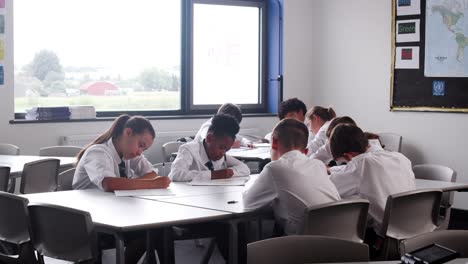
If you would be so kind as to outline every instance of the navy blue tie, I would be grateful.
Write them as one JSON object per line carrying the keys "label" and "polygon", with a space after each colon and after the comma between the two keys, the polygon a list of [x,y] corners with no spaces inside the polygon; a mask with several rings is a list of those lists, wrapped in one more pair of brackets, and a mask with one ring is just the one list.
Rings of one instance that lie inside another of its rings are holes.
{"label": "navy blue tie", "polygon": [[119,171],[120,177],[127,178],[126,169],[125,162],[123,161],[117,166],[119,167]]}

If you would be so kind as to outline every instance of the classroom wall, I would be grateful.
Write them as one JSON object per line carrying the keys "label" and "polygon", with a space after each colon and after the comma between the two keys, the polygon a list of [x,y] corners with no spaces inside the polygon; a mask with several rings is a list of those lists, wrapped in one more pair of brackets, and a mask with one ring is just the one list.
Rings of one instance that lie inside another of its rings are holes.
{"label": "classroom wall", "polygon": [[[403,136],[403,145],[402,152],[410,158],[413,164],[430,163],[442,164],[454,168],[458,173],[458,182],[468,182],[468,164],[465,151],[468,147],[467,133],[468,129],[468,114],[446,113],[389,112],[391,49],[391,0],[286,0],[285,5],[285,37],[290,36],[298,42],[286,42],[285,47],[285,58],[289,58],[287,64],[299,67],[284,67],[290,70],[298,71],[304,76],[291,80],[291,72],[285,72],[286,86],[293,90],[305,84],[308,95],[307,103],[334,107],[339,115],[351,115],[365,130],[377,132],[394,132]],[[468,194],[456,194],[455,207],[468,209]],[[294,22],[288,23],[287,19],[291,19],[295,13]]]}

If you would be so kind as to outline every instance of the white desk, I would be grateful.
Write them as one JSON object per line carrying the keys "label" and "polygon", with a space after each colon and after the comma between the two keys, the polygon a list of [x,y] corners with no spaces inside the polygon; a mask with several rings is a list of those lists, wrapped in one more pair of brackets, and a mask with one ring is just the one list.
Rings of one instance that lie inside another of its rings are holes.
{"label": "white desk", "polygon": [[20,177],[23,168],[26,163],[50,158],[59,159],[61,167],[68,166],[72,166],[76,161],[76,157],[54,157],[38,156],[16,155],[0,155],[0,166],[6,166],[10,167],[10,174],[12,178]]}
{"label": "white desk", "polygon": [[172,199],[182,197],[198,196],[203,195],[207,195],[219,193],[236,192],[241,192],[244,190],[244,186],[193,186],[189,185],[185,182],[172,182],[169,188],[176,194],[173,196],[137,196],[141,198],[153,200],[161,200]]}
{"label": "white desk", "polygon": [[240,160],[249,161],[255,161],[266,162],[270,160],[270,147],[258,147],[256,148],[244,148],[232,149],[227,152],[227,154]]}
{"label": "white desk", "polygon": [[441,189],[445,192],[452,191],[459,191],[461,192],[468,191],[468,184],[466,183],[453,182],[437,181],[432,180],[416,179],[416,189],[429,189],[433,188],[437,189]]}
{"label": "white desk", "polygon": [[116,263],[124,263],[124,248],[123,233],[130,231],[145,230],[149,232],[153,229],[193,223],[211,221],[229,218],[229,213],[224,212],[155,201],[151,200],[126,197],[117,197],[111,193],[107,193],[95,190],[83,190],[79,191],[70,191],[34,194],[22,195],[30,200],[30,204],[37,203],[48,203],[77,209],[89,212],[98,231],[106,232],[113,234],[116,240],[117,257]]}

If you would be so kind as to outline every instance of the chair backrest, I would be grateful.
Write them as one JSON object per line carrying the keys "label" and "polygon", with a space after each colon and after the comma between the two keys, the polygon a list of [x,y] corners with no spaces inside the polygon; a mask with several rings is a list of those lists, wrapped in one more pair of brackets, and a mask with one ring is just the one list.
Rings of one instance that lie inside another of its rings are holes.
{"label": "chair backrest", "polygon": [[20,154],[20,150],[19,147],[16,146],[11,144],[0,144],[0,155],[18,155]]}
{"label": "chair backrest", "polygon": [[177,152],[180,146],[186,143],[183,142],[168,142],[162,145],[162,152],[164,161],[171,161],[171,159],[172,153],[173,153]]}
{"label": "chair backrest", "polygon": [[73,189],[72,187],[73,179],[75,172],[76,168],[72,168],[62,172],[58,175],[58,183],[57,190],[62,191],[68,190],[72,190]]}
{"label": "chair backrest", "polygon": [[445,230],[443,231],[436,231],[419,235],[414,237],[403,240],[400,244],[400,254],[403,255],[428,245],[435,243],[445,247],[449,248],[458,252],[461,258],[468,258],[468,249],[467,245],[468,237],[468,230]]}
{"label": "chair backrest", "polygon": [[315,263],[348,262],[364,262],[369,260],[369,250],[366,244],[329,237],[315,236],[286,236],[264,240],[248,244],[247,263],[250,264],[264,263],[273,264],[281,264],[285,263],[292,264]]}
{"label": "chair backrest", "polygon": [[382,226],[381,234],[399,240],[404,239],[428,232],[432,232],[436,229],[442,192],[443,191],[436,189],[430,190],[419,190],[390,195],[387,200]]}
{"label": "chair backrest", "polygon": [[82,149],[82,147],[74,146],[50,146],[52,147],[47,147],[39,149],[39,156],[46,156],[65,157],[76,157],[78,154]]}
{"label": "chair backrest", "polygon": [[49,192],[57,190],[57,184],[58,172],[60,164],[60,160],[56,159],[44,159],[38,161],[30,162],[25,164],[22,173],[21,178],[20,193],[24,194],[29,193]]}
{"label": "chair backrest", "polygon": [[363,242],[364,240],[368,214],[369,205],[369,201],[364,199],[348,199],[307,208],[305,215],[305,220],[303,228],[300,234],[305,235],[314,235],[329,236],[348,240],[358,242]]}
{"label": "chair backrest", "polygon": [[[456,182],[457,176],[456,171],[448,167],[440,165],[434,164],[422,164],[413,166],[413,171],[415,175],[415,178],[419,179],[423,179],[441,181],[452,182]],[[442,197],[442,205],[448,207],[453,204],[453,192],[445,192]]]}
{"label": "chair backrest", "polygon": [[28,223],[28,213],[27,209],[28,199],[12,194],[4,192],[0,192],[0,240],[4,241],[18,245],[29,241],[30,239]]}
{"label": "chair backrest", "polygon": [[385,150],[396,152],[400,152],[401,150],[402,140],[402,136],[396,134],[390,133],[379,133],[379,139],[382,144],[383,145]]}
{"label": "chair backrest", "polygon": [[87,212],[55,205],[38,204],[28,206],[29,216],[29,221],[31,229],[31,237],[34,247],[41,255],[49,257],[78,263],[83,261],[97,259],[97,255],[96,235],[93,229],[93,224],[90,214]]}
{"label": "chair backrest", "polygon": [[172,162],[162,162],[164,163],[159,163],[153,164],[153,168],[158,170],[157,175],[160,176],[168,176],[171,170]]}
{"label": "chair backrest", "polygon": [[0,166],[0,191],[7,192],[8,190],[8,186],[10,174],[10,167],[6,167]]}

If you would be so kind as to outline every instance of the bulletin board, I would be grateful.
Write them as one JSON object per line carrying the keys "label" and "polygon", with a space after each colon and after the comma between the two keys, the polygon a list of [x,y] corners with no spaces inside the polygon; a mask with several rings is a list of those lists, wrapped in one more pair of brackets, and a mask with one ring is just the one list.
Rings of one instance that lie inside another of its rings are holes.
{"label": "bulletin board", "polygon": [[464,0],[392,0],[392,50],[391,83],[391,98],[390,107],[391,111],[423,111],[446,112],[468,112],[468,1]]}

